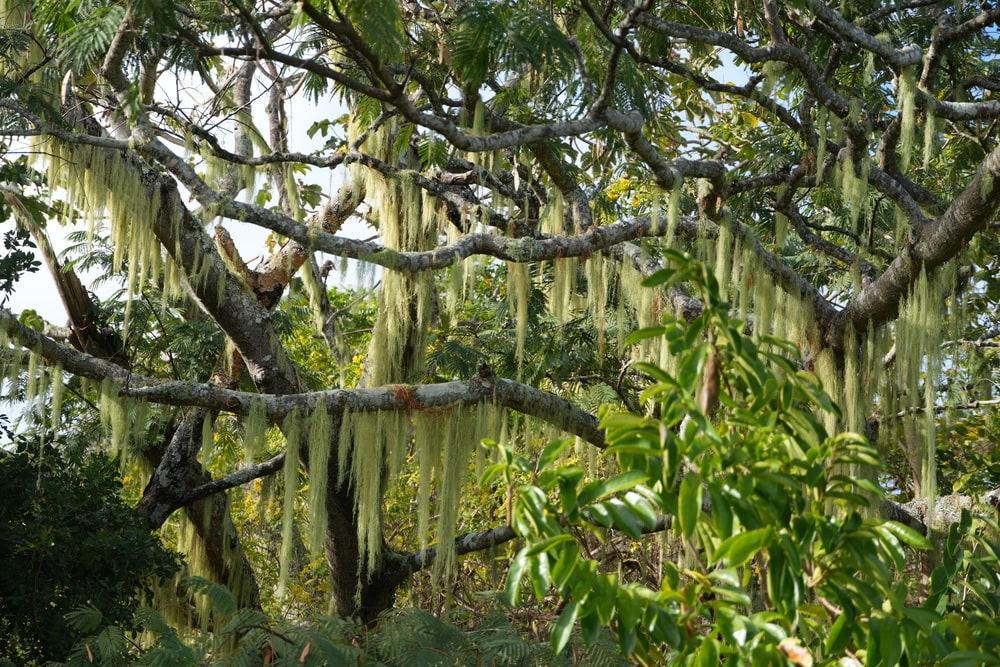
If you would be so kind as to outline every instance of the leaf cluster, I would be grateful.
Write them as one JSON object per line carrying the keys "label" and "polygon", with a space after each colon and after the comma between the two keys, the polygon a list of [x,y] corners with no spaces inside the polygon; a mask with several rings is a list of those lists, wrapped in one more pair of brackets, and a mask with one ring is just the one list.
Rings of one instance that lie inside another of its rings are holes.
{"label": "leaf cluster", "polygon": [[24,665],[64,659],[80,634],[65,615],[85,605],[101,618],[91,630],[118,625],[127,630],[142,597],[151,595],[154,580],[172,575],[177,566],[176,555],[164,548],[142,517],[121,501],[116,465],[103,455],[71,455],[51,441],[21,438],[0,454],[0,654],[18,658]]}
{"label": "leaf cluster", "polygon": [[[526,587],[540,600],[554,590],[566,604],[552,631],[553,648],[561,650],[578,622],[584,639],[597,637],[602,627],[616,626],[621,650],[647,664],[785,664],[785,658],[802,651],[818,664],[897,665],[904,654],[912,663],[940,660],[958,650],[968,662],[991,659],[992,631],[970,632],[954,618],[961,605],[957,590],[976,589],[977,601],[994,599],[996,572],[978,584],[965,579],[964,570],[988,571],[998,548],[982,536],[972,540],[981,555],[973,558],[955,530],[970,534],[971,519],[952,531],[945,564],[934,572],[930,599],[915,601],[901,579],[912,549],[930,549],[928,540],[901,524],[872,517],[870,508],[882,492],[857,469],[878,467],[877,451],[855,434],[828,435],[819,413],[837,411],[812,374],[799,371],[793,349],[780,341],[751,342],[729,317],[710,272],[697,262],[673,253],[672,267],[649,279],[649,284],[693,283],[708,307],[690,324],[669,317],[663,326],[637,332],[632,339],[663,335],[679,360],[673,373],[651,365],[642,367],[653,380],[643,397],[656,407],[657,417],[608,412],[602,422],[619,474],[588,482],[581,468],[558,463],[567,441],[553,442],[535,462],[502,449],[503,460],[486,472],[485,479],[513,479],[534,469],[534,481],[518,487],[512,526],[528,541],[512,563],[505,592],[516,603]],[[591,542],[604,543],[617,533],[634,540],[668,525],[686,555],[682,562],[663,562],[659,587],[624,582],[592,555]],[[710,356],[717,365],[721,384],[718,413],[707,415],[695,397],[711,373]]]}

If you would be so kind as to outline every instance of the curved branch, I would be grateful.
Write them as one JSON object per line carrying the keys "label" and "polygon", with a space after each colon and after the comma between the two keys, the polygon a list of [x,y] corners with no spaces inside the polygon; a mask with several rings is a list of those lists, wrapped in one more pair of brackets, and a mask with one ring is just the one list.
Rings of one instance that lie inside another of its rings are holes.
{"label": "curved branch", "polygon": [[897,315],[900,303],[922,271],[930,271],[955,257],[974,235],[986,228],[1000,204],[1000,147],[996,147],[985,159],[970,183],[955,199],[943,216],[935,221],[914,227],[911,239],[884,273],[874,282],[860,292],[830,323],[824,332],[824,343],[836,350],[842,349],[848,325],[855,331],[865,331],[870,324],[877,325],[888,321]]}

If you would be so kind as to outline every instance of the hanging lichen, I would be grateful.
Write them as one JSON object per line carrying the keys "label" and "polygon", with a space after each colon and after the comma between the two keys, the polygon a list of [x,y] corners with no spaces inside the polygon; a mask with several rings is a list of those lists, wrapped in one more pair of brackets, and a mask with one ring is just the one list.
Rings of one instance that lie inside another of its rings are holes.
{"label": "hanging lichen", "polygon": [[714,270],[716,280],[719,284],[720,299],[726,301],[729,297],[730,286],[728,273],[732,270],[734,246],[734,238],[731,230],[728,225],[720,225],[716,246],[716,255],[711,264]]}
{"label": "hanging lichen", "polygon": [[606,340],[606,314],[611,278],[611,271],[606,268],[605,258],[601,252],[589,257],[584,265],[584,272],[586,280],[587,294],[586,303],[597,333],[598,355],[603,356],[605,352]]}
{"label": "hanging lichen", "polygon": [[677,178],[674,183],[669,196],[667,212],[667,229],[665,239],[666,245],[673,248],[676,231],[680,218],[680,213],[681,195],[683,183],[683,179]]}
{"label": "hanging lichen", "polygon": [[527,336],[529,313],[529,300],[531,279],[528,267],[525,263],[507,262],[508,274],[508,301],[510,309],[515,313],[516,333],[516,359],[519,370],[519,374],[523,363],[525,344]]}
{"label": "hanging lichen", "polygon": [[931,161],[936,157],[938,150],[938,144],[937,121],[934,113],[934,109],[933,105],[928,104],[925,109],[924,124],[923,151],[923,161],[922,166],[924,170],[929,169]]}
{"label": "hanging lichen", "polygon": [[409,424],[404,412],[345,412],[342,418],[341,430],[338,441],[338,484],[342,484],[349,479],[355,490],[359,545],[364,563],[363,571],[369,574],[376,568],[382,555],[382,529],[381,504],[383,488],[390,470],[408,448],[409,438]]}
{"label": "hanging lichen", "polygon": [[442,444],[445,440],[444,421],[433,416],[418,413],[412,416],[418,470],[417,507],[417,543],[420,550],[427,549],[430,539],[431,494],[433,480],[439,473]]}
{"label": "hanging lichen", "polygon": [[330,451],[332,440],[331,420],[325,402],[322,398],[317,401],[311,413],[308,425],[309,484],[308,503],[311,519],[309,532],[311,553],[320,555],[323,551],[327,522],[326,504]]}
{"label": "hanging lichen", "polygon": [[294,547],[293,539],[296,498],[299,484],[299,455],[301,432],[301,419],[298,411],[293,411],[283,420],[282,431],[286,440],[285,458],[283,468],[284,496],[282,514],[282,540],[279,561],[279,579],[277,589],[278,599],[284,598],[287,588],[288,575]]}
{"label": "hanging lichen", "polygon": [[25,403],[31,404],[39,393],[38,389],[40,381],[40,366],[45,363],[39,350],[32,350],[28,352],[28,362],[26,375],[25,394]]}
{"label": "hanging lichen", "polygon": [[249,413],[244,421],[243,437],[244,459],[246,463],[252,463],[260,458],[264,450],[267,438],[267,432],[269,425],[266,414],[266,402],[262,399],[251,400]]}
{"label": "hanging lichen", "polygon": [[454,541],[457,534],[461,495],[469,476],[471,453],[485,434],[493,432],[497,423],[496,411],[488,404],[453,410],[450,416],[442,449],[443,460],[437,529],[438,553],[433,570],[436,579],[440,580],[454,573],[455,556]]}
{"label": "hanging lichen", "polygon": [[824,174],[824,166],[827,154],[827,149],[826,145],[828,130],[829,112],[825,107],[819,106],[816,111],[815,123],[817,135],[815,166],[816,180],[817,186],[822,182]]}
{"label": "hanging lichen", "polygon": [[[59,432],[61,423],[62,400],[64,387],[62,377],[62,366],[57,363],[52,366],[50,371],[52,391],[51,406],[50,425],[53,432]],[[0,344],[0,349],[4,348],[1,342]]]}
{"label": "hanging lichen", "polygon": [[202,420],[200,451],[202,456],[202,460],[209,462],[213,459],[216,453],[216,435],[214,421],[207,413]]}
{"label": "hanging lichen", "polygon": [[550,310],[559,322],[564,323],[573,318],[573,303],[576,291],[579,262],[576,257],[557,259],[553,261],[553,281],[549,297]]}
{"label": "hanging lichen", "polygon": [[936,378],[940,377],[942,365],[941,343],[948,330],[942,325],[946,314],[946,301],[956,285],[955,264],[950,262],[929,276],[923,269],[902,305],[895,327],[894,381],[900,389],[899,402],[895,410],[902,412],[902,445],[913,470],[918,490],[924,497],[931,498],[936,494],[936,431],[935,408],[937,397]]}
{"label": "hanging lichen", "polygon": [[897,88],[898,104],[901,121],[899,147],[900,169],[904,172],[908,169],[915,141],[916,127],[916,98],[917,92],[916,77],[916,66],[912,65],[903,69],[898,78]]}
{"label": "hanging lichen", "polygon": [[[67,217],[77,217],[76,212],[81,211],[92,236],[94,225],[105,218],[110,225],[110,235],[113,248],[112,270],[118,272],[127,266],[127,291],[130,296],[138,295],[148,280],[160,275],[162,251],[152,230],[161,205],[157,188],[150,190],[142,180],[136,167],[127,163],[119,152],[85,145],[67,144],[53,137],[47,137],[38,152],[46,156],[50,188],[64,189]],[[126,299],[124,330],[127,334],[133,299]]]}
{"label": "hanging lichen", "polygon": [[119,396],[122,384],[110,378],[104,378],[100,387],[100,422],[105,435],[110,439],[110,451],[115,455],[122,453],[126,450],[131,432],[129,421],[129,411],[128,400]]}

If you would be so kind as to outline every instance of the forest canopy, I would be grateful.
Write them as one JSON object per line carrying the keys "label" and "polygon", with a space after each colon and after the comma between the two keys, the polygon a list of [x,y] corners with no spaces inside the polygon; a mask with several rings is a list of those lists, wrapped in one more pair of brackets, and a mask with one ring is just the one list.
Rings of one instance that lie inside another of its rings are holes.
{"label": "forest canopy", "polygon": [[[248,612],[320,613],[369,623],[401,601],[435,611],[478,608],[477,596],[512,581],[565,597],[552,640],[561,649],[576,626],[595,647],[596,630],[636,618],[643,594],[597,603],[553,577],[585,554],[596,591],[635,564],[651,591],[674,587],[696,596],[684,608],[708,610],[713,591],[678,558],[728,570],[718,544],[745,556],[724,586],[751,588],[747,573],[769,561],[779,574],[782,520],[829,536],[872,530],[876,553],[837,567],[907,572],[899,541],[919,551],[944,515],[973,540],[975,531],[959,509],[982,514],[1000,483],[996,410],[997,210],[1000,203],[1000,8],[989,2],[715,2],[236,0],[0,0],[0,216],[6,226],[3,286],[43,261],[66,312],[67,322],[47,322],[33,310],[0,311],[5,394],[39,442],[80,441],[117,458],[127,502],[184,557],[187,582]],[[876,594],[801,600],[803,564],[747,604],[797,617],[800,602],[825,620],[799,639],[820,642],[840,610],[872,631],[900,626],[850,611]],[[775,497],[764,472],[728,450],[752,424],[756,448],[790,489],[772,530],[748,506],[720,519],[736,495],[715,484],[747,469],[746,497]],[[715,643],[685,645],[669,633],[619,638],[619,649],[653,660],[662,645],[712,661]],[[965,557],[955,532],[944,573],[916,597],[946,605]],[[173,626],[208,627],[234,610],[201,601],[174,605]],[[823,647],[828,660],[859,648],[865,635],[838,634]],[[852,482],[799,471],[803,461],[841,466]],[[961,639],[974,654],[980,645],[959,628],[938,643],[904,645],[914,652]],[[656,454],[623,446],[636,433],[659,433]],[[776,656],[782,637],[760,649]],[[894,590],[888,574],[873,591]],[[936,564],[922,563],[925,586]]]}

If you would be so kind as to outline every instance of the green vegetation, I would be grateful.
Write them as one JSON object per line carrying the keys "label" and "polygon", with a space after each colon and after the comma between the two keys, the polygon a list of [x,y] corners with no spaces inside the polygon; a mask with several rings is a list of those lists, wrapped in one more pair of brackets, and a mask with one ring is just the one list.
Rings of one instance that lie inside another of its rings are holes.
{"label": "green vegetation", "polygon": [[[487,663],[620,662],[726,664],[983,664],[996,653],[995,525],[1000,474],[998,371],[1000,114],[996,8],[987,2],[604,2],[585,0],[302,0],[0,0],[0,294],[24,297],[19,278],[44,264],[67,313],[49,322],[36,310],[0,311],[0,390],[15,433],[2,462],[35,471],[7,476],[1,543],[51,566],[0,597],[10,660],[156,664]],[[93,577],[95,542],[115,551],[114,568]],[[180,568],[168,575],[154,536],[179,556]],[[74,538],[51,554],[57,532]]]}

